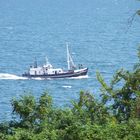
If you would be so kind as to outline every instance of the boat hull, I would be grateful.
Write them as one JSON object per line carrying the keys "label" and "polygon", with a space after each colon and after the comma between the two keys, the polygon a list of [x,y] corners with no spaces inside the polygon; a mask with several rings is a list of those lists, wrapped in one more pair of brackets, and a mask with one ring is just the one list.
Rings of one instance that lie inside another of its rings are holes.
{"label": "boat hull", "polygon": [[67,71],[63,73],[54,74],[50,74],[38,75],[31,75],[28,73],[26,73],[22,75],[23,77],[32,78],[41,78],[45,79],[52,78],[62,78],[77,77],[87,75],[88,69],[89,68],[85,68],[83,69],[71,71]]}

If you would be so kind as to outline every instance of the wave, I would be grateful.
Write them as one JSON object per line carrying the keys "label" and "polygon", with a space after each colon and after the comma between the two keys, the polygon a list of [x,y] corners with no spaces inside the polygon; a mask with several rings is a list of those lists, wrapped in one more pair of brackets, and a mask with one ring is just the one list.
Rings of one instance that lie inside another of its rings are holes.
{"label": "wave", "polygon": [[23,77],[12,74],[6,73],[0,73],[0,79],[5,79],[18,80],[22,80],[29,79],[24,77]]}

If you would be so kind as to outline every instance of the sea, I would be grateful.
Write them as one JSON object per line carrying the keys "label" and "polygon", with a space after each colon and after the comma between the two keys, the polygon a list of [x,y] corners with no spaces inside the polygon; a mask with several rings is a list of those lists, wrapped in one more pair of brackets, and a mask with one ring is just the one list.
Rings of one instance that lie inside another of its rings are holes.
{"label": "sea", "polygon": [[[72,100],[78,100],[80,91],[90,92],[95,98],[99,99],[101,94],[100,87],[101,87],[96,77],[96,72],[99,71],[102,75],[107,83],[112,79],[114,73],[119,69],[123,68],[132,71],[135,63],[138,62],[137,53],[138,46],[140,46],[140,16],[135,14],[138,9],[140,9],[140,2],[136,0],[57,0],[0,0],[0,120],[4,120],[11,119],[12,113],[12,109],[11,102],[13,98],[19,98],[23,95],[32,94],[37,99],[41,96],[43,92],[48,92],[48,94],[52,96],[54,106],[59,107],[70,107]],[[68,42],[73,59],[76,64],[82,64],[89,69],[88,75],[75,78],[57,79],[48,79],[46,80],[38,78],[32,79],[24,78],[21,76],[33,63],[36,57],[39,66],[45,63],[45,57],[47,56],[50,62],[54,67],[67,69],[66,44]]]}

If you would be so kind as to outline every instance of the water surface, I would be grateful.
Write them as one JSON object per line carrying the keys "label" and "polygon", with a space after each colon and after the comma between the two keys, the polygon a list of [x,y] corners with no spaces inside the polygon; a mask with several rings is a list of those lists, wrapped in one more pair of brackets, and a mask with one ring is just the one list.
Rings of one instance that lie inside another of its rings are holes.
{"label": "water surface", "polygon": [[[10,102],[13,97],[18,97],[28,91],[32,92],[35,97],[39,97],[46,89],[52,97],[56,106],[68,106],[71,100],[77,99],[80,90],[87,90],[94,94],[94,96],[98,98],[100,94],[99,89],[99,84],[96,79],[96,71],[99,70],[103,75],[107,81],[111,78],[113,73],[118,69],[122,67],[126,69],[132,70],[134,64],[137,60],[137,53],[136,51],[139,44],[140,36],[140,17],[136,16],[133,21],[132,25],[129,24],[132,16],[140,6],[140,2],[133,0],[109,0],[105,1],[99,0],[90,0],[86,1],[82,0],[54,0],[56,1],[48,0],[31,1],[23,0],[1,0],[0,3],[0,100],[0,119],[10,117],[11,109]],[[82,63],[89,68],[88,78],[68,79],[46,80],[36,79],[30,80],[19,77],[33,63],[35,56],[40,64],[44,63],[46,54],[54,67],[58,67],[67,68],[66,57],[66,48],[65,43],[69,41],[70,48],[72,52],[74,60],[77,64]]]}

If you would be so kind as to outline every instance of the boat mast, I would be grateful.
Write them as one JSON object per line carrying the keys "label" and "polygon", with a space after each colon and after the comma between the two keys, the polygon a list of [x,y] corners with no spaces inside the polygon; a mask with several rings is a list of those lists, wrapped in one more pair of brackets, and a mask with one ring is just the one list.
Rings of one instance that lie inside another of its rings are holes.
{"label": "boat mast", "polygon": [[69,52],[68,43],[66,44],[67,50],[67,58],[68,70],[70,70],[70,61]]}
{"label": "boat mast", "polygon": [[67,46],[67,60],[68,66],[68,70],[75,69],[76,67],[70,54],[68,46],[68,42],[66,46]]}

